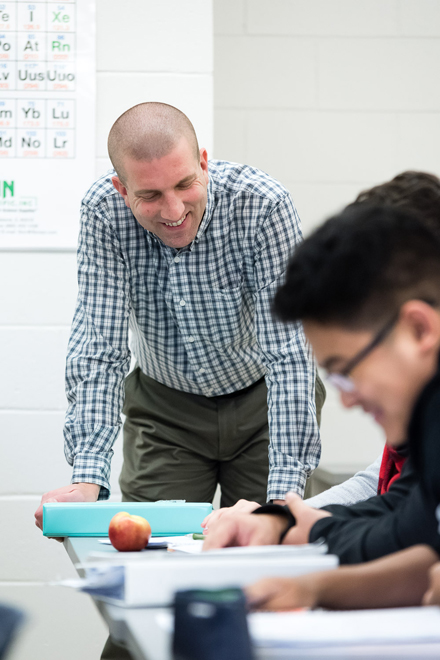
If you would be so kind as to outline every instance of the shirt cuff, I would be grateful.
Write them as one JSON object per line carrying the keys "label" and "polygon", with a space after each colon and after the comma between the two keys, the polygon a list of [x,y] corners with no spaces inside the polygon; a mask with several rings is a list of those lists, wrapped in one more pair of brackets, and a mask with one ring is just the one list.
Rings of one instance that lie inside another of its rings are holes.
{"label": "shirt cuff", "polygon": [[267,500],[284,500],[287,492],[291,491],[296,493],[303,497],[307,479],[307,473],[299,468],[294,470],[290,467],[275,467],[270,470],[268,482],[267,496]]}
{"label": "shirt cuff", "polygon": [[71,483],[93,483],[99,485],[101,488],[98,496],[98,500],[105,500],[109,498],[110,494],[110,486],[109,482],[110,472],[110,458],[91,452],[83,452],[76,455],[74,459],[73,469]]}

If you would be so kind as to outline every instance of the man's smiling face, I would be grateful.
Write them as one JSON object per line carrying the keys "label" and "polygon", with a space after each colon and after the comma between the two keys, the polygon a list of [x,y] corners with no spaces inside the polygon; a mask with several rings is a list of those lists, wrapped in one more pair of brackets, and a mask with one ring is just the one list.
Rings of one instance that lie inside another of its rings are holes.
{"label": "man's smiling face", "polygon": [[207,202],[208,170],[208,159],[206,150],[200,149],[200,158],[197,158],[192,147],[183,137],[168,154],[160,158],[149,161],[141,161],[127,157],[124,161],[124,183],[117,177],[112,178],[114,185],[141,226],[154,234],[170,247],[183,248],[194,240],[203,217]]}

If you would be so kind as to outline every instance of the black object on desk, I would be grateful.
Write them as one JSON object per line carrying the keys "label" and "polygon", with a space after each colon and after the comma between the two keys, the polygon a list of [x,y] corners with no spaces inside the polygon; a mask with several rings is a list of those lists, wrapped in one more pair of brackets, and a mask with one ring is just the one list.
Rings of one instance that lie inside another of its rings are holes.
{"label": "black object on desk", "polygon": [[4,657],[9,646],[17,629],[22,622],[24,618],[23,614],[18,610],[13,608],[0,605],[0,658]]}
{"label": "black object on desk", "polygon": [[189,590],[177,592],[175,598],[175,622],[173,644],[173,654],[174,660],[252,660],[253,656],[246,616],[246,601],[243,593],[239,588],[214,590]]}

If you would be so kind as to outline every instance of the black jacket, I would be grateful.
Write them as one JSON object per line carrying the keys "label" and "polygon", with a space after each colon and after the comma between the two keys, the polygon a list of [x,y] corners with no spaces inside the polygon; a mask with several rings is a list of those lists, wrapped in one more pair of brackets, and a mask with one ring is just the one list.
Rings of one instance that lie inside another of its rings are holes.
{"label": "black jacket", "polygon": [[[329,553],[338,555],[341,564],[351,564],[372,560],[419,543],[428,544],[440,554],[440,539],[436,510],[440,500],[440,370],[424,389],[415,406],[408,430],[409,458],[403,469],[401,477],[392,485],[388,493],[351,506],[331,505],[322,508],[332,513],[332,517],[321,519],[312,528],[309,538],[310,543],[323,538],[328,545]],[[264,514],[264,508],[257,511]]]}

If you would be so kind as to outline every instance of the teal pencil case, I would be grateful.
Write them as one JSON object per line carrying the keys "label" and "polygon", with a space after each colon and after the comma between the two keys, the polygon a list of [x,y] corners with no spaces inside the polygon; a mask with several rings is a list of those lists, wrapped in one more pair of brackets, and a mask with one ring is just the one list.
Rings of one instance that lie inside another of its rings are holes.
{"label": "teal pencil case", "polygon": [[135,502],[108,502],[103,501],[90,503],[66,503],[60,502],[43,504],[43,534],[50,537],[93,536],[107,536],[109,524],[113,516],[117,513],[123,511],[146,518],[152,529],[152,536],[170,536],[201,532],[201,522],[212,510],[212,505],[208,503],[189,503],[178,501],[160,501],[151,503]]}

